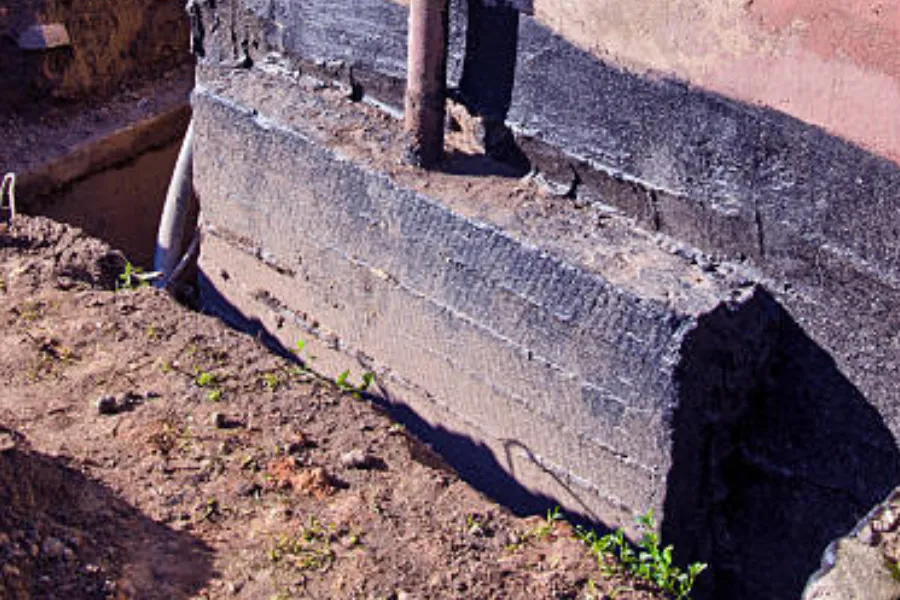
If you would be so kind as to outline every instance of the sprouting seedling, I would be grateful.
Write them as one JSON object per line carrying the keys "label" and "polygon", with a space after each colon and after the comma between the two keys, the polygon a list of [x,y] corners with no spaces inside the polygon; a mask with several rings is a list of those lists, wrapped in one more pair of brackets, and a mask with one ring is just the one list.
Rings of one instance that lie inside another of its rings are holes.
{"label": "sprouting seedling", "polygon": [[358,388],[358,392],[364,392],[368,390],[371,386],[374,380],[375,374],[370,371],[366,371],[362,376],[362,384]]}
{"label": "sprouting seedling", "polygon": [[126,261],[123,272],[118,277],[119,280],[116,285],[116,291],[132,291],[149,285],[149,281],[157,277],[158,273],[154,272],[145,274],[140,267],[134,266],[130,261]]}
{"label": "sprouting seedling", "polygon": [[338,375],[335,380],[336,385],[343,390],[347,390],[352,389],[352,385],[348,383],[347,380],[350,374],[350,370],[346,370]]}
{"label": "sprouting seedling", "polygon": [[660,548],[660,539],[657,533],[653,510],[635,518],[642,535],[635,547],[626,540],[622,528],[600,537],[593,531],[576,528],[576,536],[588,546],[604,570],[610,570],[604,558],[611,555],[618,560],[617,568],[656,586],[672,598],[683,600],[688,598],[697,576],[707,568],[707,564],[696,562],[691,564],[684,570],[673,564],[673,547],[670,545]]}

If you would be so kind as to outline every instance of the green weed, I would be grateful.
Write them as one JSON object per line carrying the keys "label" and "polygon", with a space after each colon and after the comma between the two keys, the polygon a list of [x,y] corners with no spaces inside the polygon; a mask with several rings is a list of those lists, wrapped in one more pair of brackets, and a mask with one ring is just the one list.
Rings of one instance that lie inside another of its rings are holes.
{"label": "green weed", "polygon": [[349,381],[350,371],[346,370],[337,376],[334,381],[338,388],[344,391],[351,393],[354,398],[361,399],[363,394],[368,390],[374,381],[375,374],[370,371],[364,373],[361,378],[361,384],[355,385]]}
{"label": "green weed", "polygon": [[320,571],[327,570],[333,563],[336,557],[331,545],[337,538],[334,525],[324,527],[316,517],[311,516],[307,523],[296,536],[281,535],[268,553],[269,560],[274,563],[284,564],[303,571],[309,570]]}
{"label": "green weed", "polygon": [[262,374],[261,380],[266,390],[273,393],[277,391],[282,383],[281,375],[275,371],[269,371]]}
{"label": "green weed", "polygon": [[149,286],[149,282],[142,269],[133,265],[130,261],[126,261],[123,272],[119,274],[116,286],[116,291],[133,291],[140,288]]}
{"label": "green weed", "polygon": [[553,532],[557,522],[565,520],[558,506],[548,510],[545,519],[530,530],[526,532],[513,543],[507,545],[504,549],[510,552],[515,552],[522,548],[527,543],[544,539]]}
{"label": "green weed", "polygon": [[[673,564],[673,549],[671,545],[661,548],[652,509],[635,520],[642,535],[635,548],[625,537],[622,528],[603,536],[597,536],[595,532],[577,528],[576,536],[588,546],[597,559],[603,570],[620,570],[640,580],[652,584],[671,597],[680,600],[688,598],[697,576],[707,568],[706,564],[697,562],[690,564],[685,571]],[[611,567],[605,559],[610,556],[616,559],[615,565]]]}
{"label": "green weed", "polygon": [[206,371],[200,371],[195,378],[195,382],[198,387],[212,387],[216,385],[217,381],[217,377],[214,373]]}
{"label": "green weed", "polygon": [[194,382],[198,387],[208,389],[206,396],[209,401],[216,402],[221,400],[223,392],[219,385],[220,382],[218,376],[214,373],[207,371],[199,371],[195,377]]}

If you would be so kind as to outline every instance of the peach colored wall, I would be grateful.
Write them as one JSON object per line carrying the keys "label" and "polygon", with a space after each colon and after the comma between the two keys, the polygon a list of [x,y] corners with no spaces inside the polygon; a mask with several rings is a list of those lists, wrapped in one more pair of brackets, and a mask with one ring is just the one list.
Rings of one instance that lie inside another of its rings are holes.
{"label": "peach colored wall", "polygon": [[778,109],[900,163],[900,0],[535,0],[536,18],[573,43],[607,61],[636,72],[675,77],[702,88],[743,101]]}

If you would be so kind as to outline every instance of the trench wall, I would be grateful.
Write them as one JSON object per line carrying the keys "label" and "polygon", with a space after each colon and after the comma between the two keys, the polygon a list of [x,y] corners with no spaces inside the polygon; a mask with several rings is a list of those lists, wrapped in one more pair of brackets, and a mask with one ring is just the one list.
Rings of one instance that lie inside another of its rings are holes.
{"label": "trench wall", "polygon": [[[31,104],[51,99],[70,101],[90,96],[105,97],[112,95],[131,80],[144,80],[164,75],[189,61],[189,26],[182,3],[165,1],[111,0],[96,2],[72,2],[61,0],[9,0],[0,9],[0,111],[25,109]],[[44,48],[32,48],[33,44],[20,43],[30,28],[55,24],[65,26],[70,43]]]}

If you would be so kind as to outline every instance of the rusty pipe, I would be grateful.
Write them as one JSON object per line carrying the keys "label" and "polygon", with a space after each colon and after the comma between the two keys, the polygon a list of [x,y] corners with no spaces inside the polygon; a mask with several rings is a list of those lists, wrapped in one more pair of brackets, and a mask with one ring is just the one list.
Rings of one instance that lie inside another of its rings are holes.
{"label": "rusty pipe", "polygon": [[411,0],[409,15],[407,83],[405,98],[405,125],[408,142],[406,153],[407,162],[425,168],[436,167],[443,155],[446,81],[448,13],[447,0]]}

